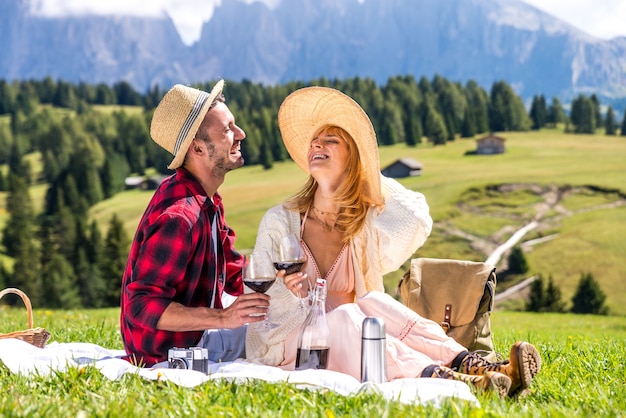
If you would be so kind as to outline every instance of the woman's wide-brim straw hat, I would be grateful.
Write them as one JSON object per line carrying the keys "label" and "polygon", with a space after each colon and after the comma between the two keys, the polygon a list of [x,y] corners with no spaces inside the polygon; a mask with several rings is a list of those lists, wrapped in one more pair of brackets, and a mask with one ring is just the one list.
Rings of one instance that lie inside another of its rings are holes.
{"label": "woman's wide-brim straw hat", "polygon": [[358,103],[348,96],[335,89],[324,87],[305,87],[294,92],[285,99],[278,112],[278,123],[284,143],[291,157],[305,172],[309,173],[309,166],[307,158],[308,149],[315,133],[324,125],[335,125],[347,131],[354,140],[358,147],[364,180],[373,200],[382,202],[380,179],[380,167],[376,135],[372,124],[368,116]]}
{"label": "woman's wide-brim straw hat", "polygon": [[166,94],[155,109],[152,119],[150,131],[151,136],[155,142],[174,156],[173,161],[168,165],[168,169],[175,169],[181,166],[191,143],[195,136],[199,127],[215,98],[223,92],[224,80],[220,80],[215,85],[210,93],[179,84],[173,86]]}

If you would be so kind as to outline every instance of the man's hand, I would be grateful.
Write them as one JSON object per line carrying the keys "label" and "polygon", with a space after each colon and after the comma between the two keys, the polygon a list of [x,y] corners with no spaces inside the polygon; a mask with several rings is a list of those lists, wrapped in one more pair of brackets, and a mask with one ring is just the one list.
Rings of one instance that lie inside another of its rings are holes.
{"label": "man's hand", "polygon": [[205,307],[187,307],[175,302],[171,302],[161,316],[157,324],[157,329],[166,330],[175,332],[194,331],[199,331],[208,329],[229,328],[237,328],[245,324],[264,320],[269,309],[270,297],[267,295],[259,293],[241,294],[229,307],[222,309],[212,309]]}
{"label": "man's hand", "polygon": [[265,294],[255,292],[241,295],[227,308],[222,311],[222,318],[223,324],[222,328],[236,328],[248,323],[263,321],[268,313],[270,301],[270,297]]}

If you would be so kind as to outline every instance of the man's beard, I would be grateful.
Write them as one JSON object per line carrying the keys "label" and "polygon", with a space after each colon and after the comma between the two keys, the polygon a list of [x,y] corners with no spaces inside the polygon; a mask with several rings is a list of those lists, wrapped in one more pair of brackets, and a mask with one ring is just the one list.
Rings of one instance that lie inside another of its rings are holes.
{"label": "man's beard", "polygon": [[233,161],[228,157],[230,157],[230,153],[226,156],[217,156],[215,148],[213,144],[209,142],[207,145],[209,153],[209,159],[214,162],[214,167],[213,171],[215,175],[223,176],[228,172],[244,165],[244,159],[242,155],[235,161]]}

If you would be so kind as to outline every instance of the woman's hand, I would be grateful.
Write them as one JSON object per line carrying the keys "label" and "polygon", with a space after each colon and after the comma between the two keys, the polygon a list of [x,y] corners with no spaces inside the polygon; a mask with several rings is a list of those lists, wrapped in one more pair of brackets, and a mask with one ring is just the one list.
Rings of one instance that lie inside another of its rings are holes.
{"label": "woman's hand", "polygon": [[302,272],[297,272],[289,275],[285,275],[286,271],[285,270],[281,270],[277,272],[277,277],[283,278],[283,282],[286,288],[291,291],[294,295],[298,296],[303,297],[307,296],[308,292],[308,286],[306,286],[307,281],[308,277],[306,273]]}

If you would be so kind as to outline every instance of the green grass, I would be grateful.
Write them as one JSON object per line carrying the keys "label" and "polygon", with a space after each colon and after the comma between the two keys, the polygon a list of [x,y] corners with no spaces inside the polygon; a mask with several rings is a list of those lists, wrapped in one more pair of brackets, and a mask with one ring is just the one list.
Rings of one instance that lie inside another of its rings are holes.
{"label": "green grass", "polygon": [[134,115],[139,116],[143,115],[144,111],[142,106],[118,105],[93,105],[93,109],[99,112],[106,114],[111,114],[114,112],[124,112],[130,115]]}
{"label": "green grass", "polygon": [[[584,416],[620,417],[626,415],[626,369],[623,364],[626,353],[626,318],[565,314],[539,314],[508,312],[495,312],[492,317],[492,328],[497,350],[506,355],[512,342],[526,339],[537,346],[543,357],[543,366],[532,387],[532,393],[524,399],[501,399],[479,393],[480,408],[458,401],[446,402],[440,410],[429,406],[414,406],[386,400],[376,394],[361,394],[345,397],[332,392],[300,390],[286,383],[274,384],[259,381],[237,384],[226,382],[211,382],[189,389],[166,382],[149,381],[135,375],[126,375],[115,381],[108,380],[92,367],[53,373],[48,376],[25,377],[13,374],[0,364],[0,416],[174,416],[203,415],[223,417],[245,416],[264,417],[284,416],[321,417],[357,416],[476,417],[561,417]],[[122,348],[118,325],[119,309],[52,311],[34,310],[35,326],[41,326],[50,331],[55,342],[90,342],[112,349]],[[0,331],[7,332],[25,328],[25,312],[19,308],[9,309],[0,309]]]}

